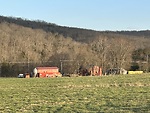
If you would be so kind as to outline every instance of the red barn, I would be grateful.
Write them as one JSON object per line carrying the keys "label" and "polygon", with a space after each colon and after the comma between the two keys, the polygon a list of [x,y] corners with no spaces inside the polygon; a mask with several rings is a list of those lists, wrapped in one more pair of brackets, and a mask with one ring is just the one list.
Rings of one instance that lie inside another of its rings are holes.
{"label": "red barn", "polygon": [[57,67],[36,67],[35,69],[34,67],[33,74],[34,72],[34,77],[38,77],[42,78],[49,77],[61,77],[62,76],[60,72],[59,73],[59,68]]}

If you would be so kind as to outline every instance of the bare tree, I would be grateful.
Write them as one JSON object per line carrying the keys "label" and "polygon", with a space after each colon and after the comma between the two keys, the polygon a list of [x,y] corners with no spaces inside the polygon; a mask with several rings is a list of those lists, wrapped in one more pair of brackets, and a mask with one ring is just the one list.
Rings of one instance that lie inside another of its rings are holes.
{"label": "bare tree", "polygon": [[97,65],[100,65],[103,69],[105,71],[109,64],[108,61],[110,60],[107,59],[108,57],[110,45],[109,38],[107,37],[98,37],[97,40],[96,40],[91,43],[91,47],[92,49],[98,57],[99,61],[98,59],[99,64]]}
{"label": "bare tree", "polygon": [[133,45],[131,41],[127,39],[121,38],[114,38],[112,39],[111,40],[111,45],[110,49],[111,47],[110,52],[110,58],[112,62],[111,62],[113,67],[120,68],[127,68],[126,66],[131,62],[132,58],[132,54],[134,46]]}

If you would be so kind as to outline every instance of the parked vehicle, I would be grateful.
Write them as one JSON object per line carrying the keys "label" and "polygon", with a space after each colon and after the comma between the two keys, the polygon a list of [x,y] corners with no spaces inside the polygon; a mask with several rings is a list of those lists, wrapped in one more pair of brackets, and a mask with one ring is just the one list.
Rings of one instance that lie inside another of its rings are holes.
{"label": "parked vehicle", "polygon": [[25,74],[18,74],[18,78],[25,78],[24,75]]}
{"label": "parked vehicle", "polygon": [[18,78],[30,78],[32,76],[28,73],[23,73],[25,74],[18,74]]}

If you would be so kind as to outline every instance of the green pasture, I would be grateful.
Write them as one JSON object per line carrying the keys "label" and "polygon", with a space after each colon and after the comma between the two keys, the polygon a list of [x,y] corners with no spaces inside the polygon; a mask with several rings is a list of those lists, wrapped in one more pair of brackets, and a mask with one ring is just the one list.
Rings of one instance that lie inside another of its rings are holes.
{"label": "green pasture", "polygon": [[112,112],[117,113],[136,113],[134,112],[142,113],[146,113],[150,112],[150,74],[144,74],[140,75],[121,75],[113,76],[91,77],[73,77],[51,78],[32,78],[28,79],[24,78],[0,78],[0,113],[37,113],[77,113],[99,113],[103,112],[108,113]]}

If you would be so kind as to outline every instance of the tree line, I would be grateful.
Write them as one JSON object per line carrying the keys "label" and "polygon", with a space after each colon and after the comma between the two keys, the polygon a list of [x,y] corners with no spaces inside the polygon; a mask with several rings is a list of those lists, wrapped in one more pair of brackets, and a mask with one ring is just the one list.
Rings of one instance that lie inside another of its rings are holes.
{"label": "tree line", "polygon": [[[81,65],[85,66],[96,65],[101,66],[105,72],[108,68],[124,68],[128,70],[140,70],[149,71],[149,65],[150,47],[149,45],[150,39],[148,38],[137,36],[133,36],[116,33],[108,32],[104,33],[93,31],[97,33],[94,35],[90,35],[90,30],[82,30],[89,33],[84,35],[84,33],[80,32],[80,28],[76,34],[76,38],[73,38],[68,35],[65,36],[57,31],[53,32],[44,30],[40,28],[34,28],[19,24],[15,24],[16,18],[14,23],[5,21],[1,21],[0,26],[0,50],[1,76],[15,76],[19,72],[27,71],[31,70],[36,66],[57,66],[61,69],[62,73],[77,73],[78,69]],[[27,24],[26,20],[21,19],[20,22],[22,21]],[[91,33],[95,34],[91,30]],[[61,67],[63,64],[63,70]],[[31,22],[29,25],[32,26]],[[87,35],[89,36],[86,38]]]}

